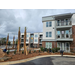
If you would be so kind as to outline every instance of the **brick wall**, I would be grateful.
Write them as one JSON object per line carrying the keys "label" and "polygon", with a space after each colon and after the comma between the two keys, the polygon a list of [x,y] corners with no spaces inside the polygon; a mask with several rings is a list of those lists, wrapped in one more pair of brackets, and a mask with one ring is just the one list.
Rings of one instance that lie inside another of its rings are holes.
{"label": "brick wall", "polygon": [[73,25],[72,28],[72,36],[73,40],[74,41],[70,42],[70,50],[71,50],[75,51],[75,25]]}

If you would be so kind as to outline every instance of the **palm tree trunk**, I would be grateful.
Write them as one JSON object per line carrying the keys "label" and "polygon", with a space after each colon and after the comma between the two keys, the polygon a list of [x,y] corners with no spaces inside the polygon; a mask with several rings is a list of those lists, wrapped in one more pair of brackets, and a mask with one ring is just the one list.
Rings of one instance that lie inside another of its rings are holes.
{"label": "palm tree trunk", "polygon": [[19,54],[20,46],[20,28],[19,26],[18,37],[18,42],[17,47],[17,51]]}

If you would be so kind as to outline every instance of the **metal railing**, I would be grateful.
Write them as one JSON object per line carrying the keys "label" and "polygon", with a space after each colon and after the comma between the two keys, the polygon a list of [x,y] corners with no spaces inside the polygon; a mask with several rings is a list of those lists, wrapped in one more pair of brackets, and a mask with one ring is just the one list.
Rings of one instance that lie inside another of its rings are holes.
{"label": "metal railing", "polygon": [[71,38],[69,39],[73,38],[71,33],[70,35],[70,37],[67,33],[65,38],[65,36],[64,33],[63,36],[62,34],[60,38],[60,35],[57,35],[57,39],[62,38],[60,39],[67,38]]}
{"label": "metal railing", "polygon": [[67,22],[69,23],[63,22],[57,23],[57,26],[65,26],[72,25],[71,21]]}

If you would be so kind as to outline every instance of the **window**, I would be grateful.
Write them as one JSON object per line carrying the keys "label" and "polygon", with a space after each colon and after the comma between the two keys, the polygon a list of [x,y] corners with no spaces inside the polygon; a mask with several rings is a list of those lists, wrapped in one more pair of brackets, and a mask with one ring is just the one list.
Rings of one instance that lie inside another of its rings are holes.
{"label": "window", "polygon": [[57,42],[57,47],[60,48],[60,42]]}
{"label": "window", "polygon": [[48,37],[48,32],[46,32],[46,37]]}
{"label": "window", "polygon": [[66,30],[66,34],[69,34],[69,30]]}
{"label": "window", "polygon": [[52,37],[52,32],[49,32],[49,37]]}
{"label": "window", "polygon": [[21,42],[24,42],[24,39],[21,39]]}
{"label": "window", "polygon": [[24,35],[22,35],[22,38],[24,38]]}
{"label": "window", "polygon": [[59,21],[60,23],[59,19],[57,22],[57,26],[59,26]]}
{"label": "window", "polygon": [[26,39],[26,42],[28,42],[28,39]]}
{"label": "window", "polygon": [[48,27],[48,22],[46,22],[46,27]]}
{"label": "window", "polygon": [[49,27],[53,26],[52,25],[52,22],[49,22]]}
{"label": "window", "polygon": [[57,38],[60,38],[60,31],[57,31]]}
{"label": "window", "polygon": [[35,39],[35,42],[37,42],[37,39]]}
{"label": "window", "polygon": [[38,37],[36,34],[35,37]]}
{"label": "window", "polygon": [[60,35],[60,31],[57,31],[57,34]]}
{"label": "window", "polygon": [[52,48],[52,42],[46,42],[46,48]]}
{"label": "window", "polygon": [[66,25],[68,25],[68,19],[66,19]]}
{"label": "window", "polygon": [[48,42],[46,42],[46,48],[48,48]]}

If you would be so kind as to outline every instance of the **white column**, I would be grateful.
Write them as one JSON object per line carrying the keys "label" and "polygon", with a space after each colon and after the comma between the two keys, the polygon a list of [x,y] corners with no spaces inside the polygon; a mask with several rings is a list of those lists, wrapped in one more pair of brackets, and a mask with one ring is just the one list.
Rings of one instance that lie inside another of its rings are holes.
{"label": "white column", "polygon": [[65,36],[66,39],[66,30],[64,30]]}
{"label": "white column", "polygon": [[61,49],[61,41],[60,43],[60,51]]}

